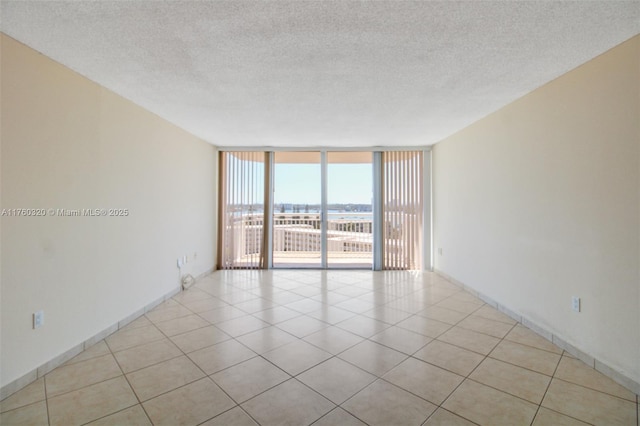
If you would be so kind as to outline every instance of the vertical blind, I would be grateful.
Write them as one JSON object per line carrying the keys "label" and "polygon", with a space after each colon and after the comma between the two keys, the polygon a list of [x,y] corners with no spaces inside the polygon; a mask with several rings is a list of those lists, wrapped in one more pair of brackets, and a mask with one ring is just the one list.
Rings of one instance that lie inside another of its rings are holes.
{"label": "vertical blind", "polygon": [[265,205],[270,203],[266,186],[268,182],[267,152],[222,152],[220,156],[219,175],[220,188],[219,217],[218,264],[221,269],[252,269],[265,268],[266,239],[265,226]]}
{"label": "vertical blind", "polygon": [[423,151],[418,151],[382,152],[382,221],[383,237],[381,246],[382,250],[383,269],[389,270],[422,269],[423,202]]}

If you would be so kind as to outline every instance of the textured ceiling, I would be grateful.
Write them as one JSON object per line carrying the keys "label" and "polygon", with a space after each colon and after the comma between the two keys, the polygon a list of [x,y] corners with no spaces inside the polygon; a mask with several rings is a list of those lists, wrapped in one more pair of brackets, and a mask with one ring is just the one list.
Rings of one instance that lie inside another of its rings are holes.
{"label": "textured ceiling", "polygon": [[1,31],[213,144],[221,146],[347,147],[431,145],[640,32],[640,1],[514,2],[306,1],[229,1],[1,1]]}

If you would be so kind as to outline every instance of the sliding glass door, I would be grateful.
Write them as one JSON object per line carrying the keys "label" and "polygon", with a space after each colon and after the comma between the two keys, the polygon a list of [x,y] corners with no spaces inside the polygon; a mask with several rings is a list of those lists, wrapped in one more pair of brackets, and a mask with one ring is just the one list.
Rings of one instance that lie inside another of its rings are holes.
{"label": "sliding glass door", "polygon": [[273,267],[296,268],[372,268],[373,239],[372,188],[372,152],[275,152],[274,157],[273,204]]}
{"label": "sliding glass door", "polygon": [[273,219],[272,223],[273,235],[273,266],[277,268],[324,268],[322,250],[323,246],[322,219],[322,181],[321,152],[275,152],[274,156],[273,195]]}
{"label": "sliding glass door", "polygon": [[327,152],[327,267],[332,268],[364,268],[371,269],[373,265],[373,194],[372,188],[373,178],[373,152]]}

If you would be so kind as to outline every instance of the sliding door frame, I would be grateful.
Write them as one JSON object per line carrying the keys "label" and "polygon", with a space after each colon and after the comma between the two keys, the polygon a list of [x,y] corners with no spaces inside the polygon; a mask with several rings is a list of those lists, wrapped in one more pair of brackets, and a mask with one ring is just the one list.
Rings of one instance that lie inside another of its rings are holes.
{"label": "sliding door frame", "polygon": [[274,202],[273,198],[274,176],[274,151],[266,151],[265,160],[268,164],[265,164],[265,182],[268,182],[267,191],[264,192],[266,197],[268,193],[268,202],[264,202],[264,208],[263,231],[266,235],[265,239],[266,243],[265,251],[264,255],[267,269],[273,269],[273,212]]}
{"label": "sliding door frame", "polygon": [[321,181],[321,218],[320,222],[321,232],[321,269],[328,269],[328,257],[327,253],[328,245],[327,237],[328,233],[328,219],[327,196],[327,185],[328,181],[327,176],[327,151],[320,151]]}
{"label": "sliding door frame", "polygon": [[373,156],[373,231],[373,271],[381,271],[383,268],[383,216],[382,212],[383,194],[382,151],[374,151]]}

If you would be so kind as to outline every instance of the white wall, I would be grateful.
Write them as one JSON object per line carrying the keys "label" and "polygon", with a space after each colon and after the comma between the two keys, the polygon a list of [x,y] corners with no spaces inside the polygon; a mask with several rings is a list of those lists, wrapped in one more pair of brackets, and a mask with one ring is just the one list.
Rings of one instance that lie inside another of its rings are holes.
{"label": "white wall", "polygon": [[[1,207],[5,209],[22,208],[66,209],[125,208],[131,213],[126,217],[1,217],[2,256],[1,261],[1,370],[0,385],[4,386],[180,286],[177,257],[187,254],[191,259],[185,271],[197,275],[213,268],[215,256],[215,148],[10,38],[2,34],[1,103],[2,108],[1,151]],[[32,331],[32,312],[44,310],[45,326]]]}
{"label": "white wall", "polygon": [[[640,384],[640,35],[632,39],[544,86],[434,146],[433,161],[435,268],[508,307]],[[572,312],[570,300],[573,295],[582,297],[582,313]]]}

